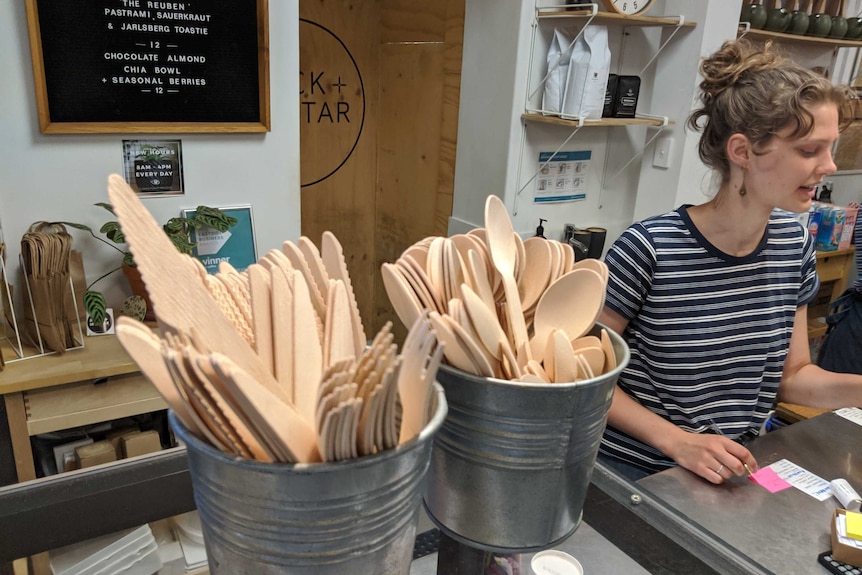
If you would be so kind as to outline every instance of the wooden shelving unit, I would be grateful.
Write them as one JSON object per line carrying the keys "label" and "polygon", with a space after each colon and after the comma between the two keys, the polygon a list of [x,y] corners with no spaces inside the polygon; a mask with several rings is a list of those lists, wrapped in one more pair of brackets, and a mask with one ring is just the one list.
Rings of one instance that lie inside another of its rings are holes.
{"label": "wooden shelving unit", "polygon": [[772,40],[783,43],[794,43],[814,46],[838,48],[843,47],[862,47],[862,40],[852,40],[824,37],[817,37],[777,32],[759,29],[750,29],[747,31],[741,31],[738,36],[760,41]]}
{"label": "wooden shelving unit", "polygon": [[[680,24],[680,17],[674,17],[623,16],[613,13],[599,11],[591,22],[598,24],[632,26],[644,27],[665,26],[676,26]],[[548,9],[540,9],[537,13],[537,19],[552,18],[590,17],[593,13],[589,10],[570,10]],[[696,23],[683,21],[682,25],[688,27],[695,27]]]}
{"label": "wooden shelving unit", "polygon": [[[653,126],[658,127],[673,124],[673,121],[664,122],[663,118],[603,118],[599,120],[583,120],[583,127],[608,127],[631,126]],[[556,125],[570,127],[578,127],[579,121],[566,119],[556,116],[548,116],[536,113],[526,113],[521,116],[524,121]]]}

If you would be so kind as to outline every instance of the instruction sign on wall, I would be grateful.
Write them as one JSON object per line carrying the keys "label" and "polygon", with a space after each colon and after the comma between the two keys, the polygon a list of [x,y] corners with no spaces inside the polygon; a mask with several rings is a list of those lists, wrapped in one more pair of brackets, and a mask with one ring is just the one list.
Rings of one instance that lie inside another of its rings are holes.
{"label": "instruction sign on wall", "polygon": [[591,150],[577,151],[539,152],[534,203],[546,203],[584,200],[586,196],[586,177],[591,157]]}

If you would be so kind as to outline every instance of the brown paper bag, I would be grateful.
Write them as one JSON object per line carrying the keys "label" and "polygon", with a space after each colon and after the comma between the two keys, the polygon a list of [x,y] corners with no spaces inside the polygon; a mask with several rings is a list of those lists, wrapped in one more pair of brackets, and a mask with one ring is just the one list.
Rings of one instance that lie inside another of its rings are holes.
{"label": "brown paper bag", "polygon": [[67,347],[76,347],[84,344],[80,339],[80,335],[86,332],[86,311],[84,305],[83,295],[87,287],[82,254],[76,250],[71,250],[69,260],[69,273],[74,289],[74,298],[71,290],[66,291],[64,303],[69,331],[67,335]]}
{"label": "brown paper bag", "polygon": [[69,322],[65,307],[65,294],[69,287],[69,263],[71,247],[71,237],[64,229],[44,231],[46,224],[40,222],[33,225],[22,238],[21,249],[24,265],[24,273],[26,284],[24,292],[24,321],[28,331],[36,344],[41,340],[42,344],[49,349],[61,353],[68,347]]}

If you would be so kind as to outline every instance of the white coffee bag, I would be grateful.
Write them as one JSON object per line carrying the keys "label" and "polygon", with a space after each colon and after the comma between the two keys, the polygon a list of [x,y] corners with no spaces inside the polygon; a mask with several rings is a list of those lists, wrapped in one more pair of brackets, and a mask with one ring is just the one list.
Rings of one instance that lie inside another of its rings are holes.
{"label": "white coffee bag", "polygon": [[563,29],[555,28],[553,37],[549,47],[546,60],[549,73],[544,85],[542,108],[543,112],[560,114],[562,108],[563,96],[568,74],[571,50],[571,38]]}
{"label": "white coffee bag", "polygon": [[583,32],[576,42],[572,50],[562,105],[562,115],[568,117],[585,117],[591,119],[601,119],[611,60],[611,55],[608,43],[608,31],[606,26],[590,25]]}

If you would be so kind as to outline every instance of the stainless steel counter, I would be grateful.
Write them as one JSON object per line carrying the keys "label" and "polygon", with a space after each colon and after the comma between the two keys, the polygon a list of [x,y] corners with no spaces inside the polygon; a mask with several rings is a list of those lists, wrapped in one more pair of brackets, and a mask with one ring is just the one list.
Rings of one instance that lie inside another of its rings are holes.
{"label": "stainless steel counter", "polygon": [[[736,575],[823,573],[815,558],[829,547],[829,523],[836,500],[820,502],[792,487],[773,495],[742,477],[716,487],[686,471],[674,468],[632,484],[598,462],[592,475],[592,483],[716,571]],[[174,449],[149,457],[136,458],[105,469],[91,469],[0,488],[0,562],[46,550],[189,510],[193,505],[184,449]],[[785,458],[828,480],[843,476],[858,488],[862,485],[862,427],[830,413],[764,435],[750,446],[761,467]],[[579,558],[588,573],[648,573],[622,551],[584,522],[559,548]],[[416,561],[410,574],[424,575],[436,572],[435,554]]]}
{"label": "stainless steel counter", "polygon": [[[829,532],[832,511],[839,504],[833,497],[821,502],[793,487],[773,494],[746,478],[736,478],[717,487],[679,467],[647,477],[629,486],[631,493],[625,497],[626,485],[606,469],[594,474],[594,478],[617,492],[617,499],[628,499],[632,510],[667,533],[678,533],[689,550],[721,573],[779,573],[783,575],[819,573],[822,568],[817,564],[817,555],[830,548]],[[761,467],[785,458],[828,481],[842,476],[857,487],[862,486],[862,427],[830,412],[764,435],[748,446]]]}

